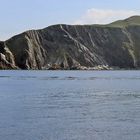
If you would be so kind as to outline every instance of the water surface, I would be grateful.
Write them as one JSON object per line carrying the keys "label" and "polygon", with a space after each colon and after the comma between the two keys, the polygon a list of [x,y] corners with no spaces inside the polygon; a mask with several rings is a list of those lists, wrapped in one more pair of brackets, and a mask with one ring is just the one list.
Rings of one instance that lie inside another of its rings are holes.
{"label": "water surface", "polygon": [[140,140],[140,71],[0,71],[0,140],[119,140]]}

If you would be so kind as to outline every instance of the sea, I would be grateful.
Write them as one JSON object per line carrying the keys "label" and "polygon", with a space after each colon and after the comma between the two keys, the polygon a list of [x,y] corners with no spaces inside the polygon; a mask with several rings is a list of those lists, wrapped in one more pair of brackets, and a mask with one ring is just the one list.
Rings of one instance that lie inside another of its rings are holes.
{"label": "sea", "polygon": [[140,140],[140,71],[75,71],[23,71],[17,70],[13,71],[9,70],[10,71],[0,71],[0,140]]}

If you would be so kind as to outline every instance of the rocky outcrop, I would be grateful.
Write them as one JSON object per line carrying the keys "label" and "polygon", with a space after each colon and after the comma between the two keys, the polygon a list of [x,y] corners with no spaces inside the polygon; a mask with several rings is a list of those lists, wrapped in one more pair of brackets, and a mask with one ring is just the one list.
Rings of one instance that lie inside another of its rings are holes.
{"label": "rocky outcrop", "polygon": [[14,56],[8,48],[6,47],[4,42],[0,42],[0,69],[17,69],[16,64],[15,66],[15,61]]}
{"label": "rocky outcrop", "polygon": [[0,68],[3,69],[19,68],[22,69],[110,69],[114,68],[133,69],[140,69],[140,17],[138,16],[136,17],[132,17],[125,20],[115,22],[111,24],[107,25],[61,25],[57,25],[51,26],[41,30],[34,30],[28,31],[13,37],[5,42],[0,42]]}

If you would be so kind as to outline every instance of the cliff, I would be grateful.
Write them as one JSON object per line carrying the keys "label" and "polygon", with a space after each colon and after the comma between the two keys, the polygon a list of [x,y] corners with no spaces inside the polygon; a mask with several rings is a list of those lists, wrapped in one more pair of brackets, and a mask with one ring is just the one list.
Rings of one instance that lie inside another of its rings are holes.
{"label": "cliff", "polygon": [[15,36],[4,42],[0,42],[0,69],[88,69],[107,69],[112,68],[135,69],[140,69],[140,16],[135,16],[124,20],[119,21],[106,25],[58,25],[50,26],[44,29],[40,30],[31,30]]}

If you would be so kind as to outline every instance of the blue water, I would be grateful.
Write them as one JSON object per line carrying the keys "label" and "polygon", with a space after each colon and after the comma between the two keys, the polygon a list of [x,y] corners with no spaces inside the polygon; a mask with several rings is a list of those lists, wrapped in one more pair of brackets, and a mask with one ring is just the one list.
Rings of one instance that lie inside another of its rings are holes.
{"label": "blue water", "polygon": [[140,71],[0,71],[0,140],[139,140],[140,138]]}

